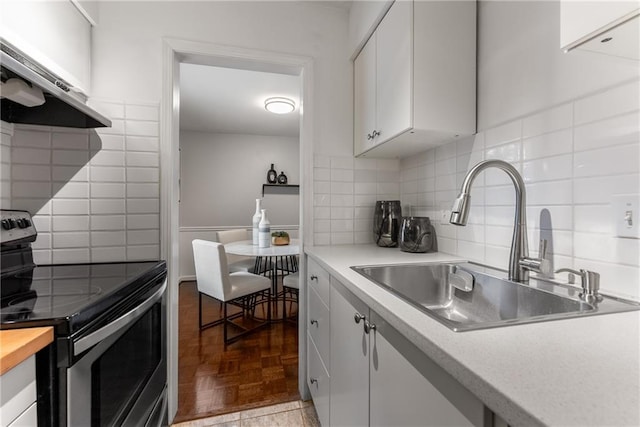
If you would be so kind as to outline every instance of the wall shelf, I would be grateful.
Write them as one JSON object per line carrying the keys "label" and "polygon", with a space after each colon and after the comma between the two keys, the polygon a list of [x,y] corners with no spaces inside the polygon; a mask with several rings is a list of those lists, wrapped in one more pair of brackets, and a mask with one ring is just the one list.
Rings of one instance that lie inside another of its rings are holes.
{"label": "wall shelf", "polygon": [[263,184],[262,189],[262,196],[264,197],[265,193],[272,194],[299,194],[299,185],[281,184]]}

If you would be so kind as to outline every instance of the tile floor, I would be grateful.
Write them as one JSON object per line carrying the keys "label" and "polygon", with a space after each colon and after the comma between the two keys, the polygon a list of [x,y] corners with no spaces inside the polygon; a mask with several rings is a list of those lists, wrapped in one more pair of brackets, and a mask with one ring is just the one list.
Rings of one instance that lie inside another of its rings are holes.
{"label": "tile floor", "polygon": [[294,401],[260,408],[242,411],[201,419],[173,424],[173,427],[287,427],[301,426],[308,427],[319,427],[320,425],[312,401]]}

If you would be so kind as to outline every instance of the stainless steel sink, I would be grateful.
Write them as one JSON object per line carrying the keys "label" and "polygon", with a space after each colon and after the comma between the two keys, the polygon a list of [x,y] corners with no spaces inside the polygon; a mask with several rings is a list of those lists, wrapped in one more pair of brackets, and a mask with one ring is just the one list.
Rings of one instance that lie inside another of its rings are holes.
{"label": "stainless steel sink", "polygon": [[456,264],[441,264],[413,264],[374,266],[357,266],[352,269],[403,299],[455,331],[463,331],[592,315],[636,310],[640,310],[640,304],[603,295],[602,301],[587,303],[579,298],[579,289],[573,287],[531,278],[529,286],[498,277],[502,272],[470,263]]}

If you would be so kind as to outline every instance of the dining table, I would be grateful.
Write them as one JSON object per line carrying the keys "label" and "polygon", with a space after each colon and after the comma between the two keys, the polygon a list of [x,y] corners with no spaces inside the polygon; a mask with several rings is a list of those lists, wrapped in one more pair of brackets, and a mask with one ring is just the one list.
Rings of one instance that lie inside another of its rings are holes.
{"label": "dining table", "polygon": [[298,270],[298,260],[297,258],[300,253],[300,245],[298,239],[290,239],[289,244],[283,245],[272,245],[268,247],[260,247],[256,245],[250,240],[231,242],[224,245],[225,252],[231,254],[256,258],[254,272],[258,274],[270,275],[272,286],[272,293],[274,300],[274,306],[277,311],[278,292],[277,294],[278,277],[281,278]]}

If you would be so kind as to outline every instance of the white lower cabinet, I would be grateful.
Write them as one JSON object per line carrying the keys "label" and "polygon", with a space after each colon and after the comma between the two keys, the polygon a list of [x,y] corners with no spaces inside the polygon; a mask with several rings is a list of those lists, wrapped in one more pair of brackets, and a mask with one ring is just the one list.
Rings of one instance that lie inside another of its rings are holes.
{"label": "white lower cabinet", "polygon": [[331,319],[330,336],[331,364],[332,368],[331,389],[330,426],[367,426],[369,421],[369,337],[364,332],[363,326],[364,318],[356,324],[355,315],[368,317],[369,308],[356,298],[331,276]]}
{"label": "white lower cabinet", "polygon": [[33,426],[37,425],[36,385],[35,370],[35,355],[30,357],[11,369],[0,377],[0,427]]}
{"label": "white lower cabinet", "polygon": [[[330,311],[318,315],[318,308],[309,308],[310,320],[330,314],[329,340],[318,339],[323,335],[313,328],[327,326],[325,322],[308,324],[309,332],[307,336],[309,386],[321,424],[327,426],[485,426],[492,424],[492,416],[483,403],[461,385],[374,311],[352,293],[334,277],[330,277]],[[308,304],[322,304],[310,288]],[[328,363],[321,357],[328,344],[330,357]],[[321,342],[323,350],[316,346]]]}
{"label": "white lower cabinet", "polygon": [[484,426],[485,405],[426,356],[396,330],[390,326],[374,312],[370,311],[370,323],[375,325],[375,332],[370,332],[370,345],[371,351],[369,377],[369,413],[371,426]]}

